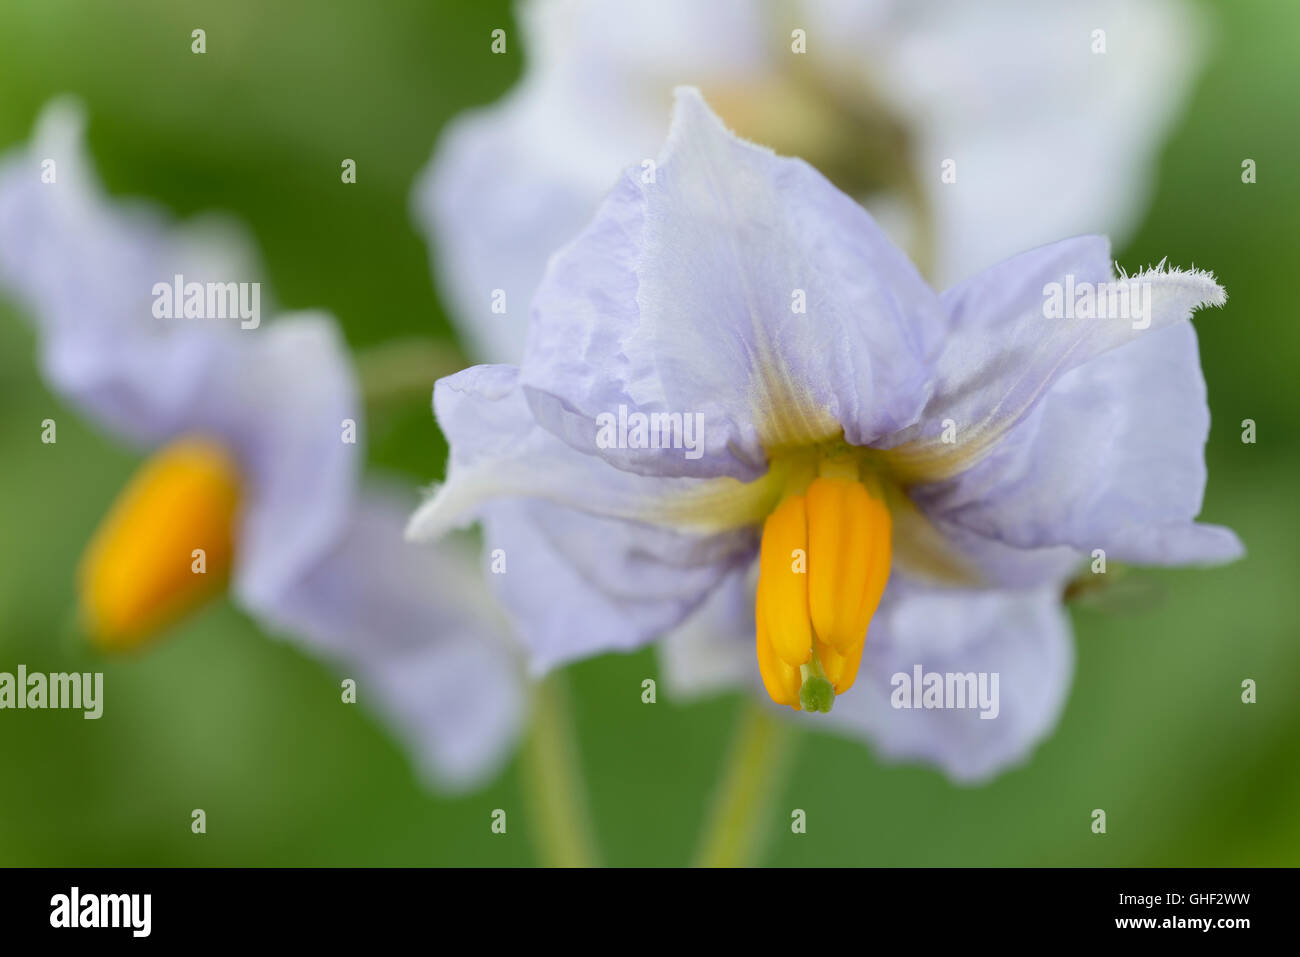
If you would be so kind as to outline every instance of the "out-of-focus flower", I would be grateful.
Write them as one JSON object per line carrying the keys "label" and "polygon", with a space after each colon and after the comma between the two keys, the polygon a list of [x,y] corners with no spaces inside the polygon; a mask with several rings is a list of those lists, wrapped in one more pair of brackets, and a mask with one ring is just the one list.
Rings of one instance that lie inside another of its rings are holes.
{"label": "out-of-focus flower", "polygon": [[[761,4],[745,0],[663,0],[645,5],[583,0],[524,0],[517,9],[528,61],[521,82],[498,104],[461,116],[448,127],[412,198],[415,214],[431,241],[435,271],[462,328],[483,354],[514,363],[523,352],[526,310],[550,256],[585,225],[616,175],[631,161],[652,158],[662,141],[671,88],[682,83],[698,86],[726,123],[744,137],[807,160],[846,192],[862,201],[940,289],[1025,249],[1066,236],[1096,232],[1122,239],[1144,212],[1150,167],[1199,62],[1202,32],[1196,9],[1180,0],[1099,0],[1089,3],[1042,3],[1037,0],[822,0]],[[806,52],[795,52],[801,30]]]}
{"label": "out-of-focus flower", "polygon": [[154,207],[106,200],[83,147],[81,110],[66,100],[45,109],[31,143],[0,163],[0,284],[36,322],[43,374],[52,388],[82,413],[131,444],[153,451],[96,532],[78,571],[82,621],[92,640],[104,650],[135,649],[209,597],[229,578],[234,597],[259,620],[337,663],[358,685],[358,700],[380,711],[399,730],[427,778],[441,788],[469,786],[500,763],[517,733],[522,709],[521,677],[483,585],[454,549],[415,549],[401,539],[409,504],[389,489],[361,484],[363,412],[346,347],[331,317],[323,314],[284,315],[264,325],[232,316],[230,299],[220,317],[158,318],[159,297],[175,283],[199,313],[256,276],[248,240],[225,223],[175,227]]}
{"label": "out-of-focus flower", "polygon": [[[1060,587],[1095,548],[1116,560],[1158,564],[1222,562],[1241,554],[1232,531],[1196,523],[1206,479],[1203,453],[1209,418],[1190,312],[1226,297],[1208,273],[1159,269],[1116,280],[1106,239],[1086,237],[1035,248],[937,296],[863,209],[809,166],[732,137],[693,90],[683,90],[653,184],[635,166],[618,182],[586,230],[553,259],[533,305],[524,362],[471,368],[437,383],[434,409],[452,447],[447,481],[413,517],[409,534],[426,539],[481,517],[489,544],[510,556],[510,573],[493,577],[539,670],[602,650],[635,648],[672,628],[711,597],[715,644],[706,667],[727,670],[730,654],[715,645],[747,624],[761,679],[771,699],[797,709],[825,711],[863,675],[831,717],[867,733],[885,753],[933,760],[958,778],[978,778],[1017,758],[1052,726],[1066,694],[1072,658]],[[891,677],[919,665],[930,671],[998,673],[1001,701],[995,721],[969,709],[896,711]],[[1053,312],[1051,285],[1093,292],[1093,308]],[[1103,312],[1111,290],[1134,297],[1123,318]],[[757,599],[748,615],[748,581],[758,556]]]}

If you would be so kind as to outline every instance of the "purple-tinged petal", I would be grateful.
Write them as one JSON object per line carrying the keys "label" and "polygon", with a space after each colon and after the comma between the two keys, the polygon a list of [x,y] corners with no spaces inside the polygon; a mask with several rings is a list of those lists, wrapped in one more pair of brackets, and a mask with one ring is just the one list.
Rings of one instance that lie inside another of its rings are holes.
{"label": "purple-tinged petal", "polygon": [[[652,157],[663,134],[671,84],[689,83],[717,96],[722,117],[733,120],[722,97],[729,95],[750,110],[763,110],[763,92],[790,83],[789,67],[863,110],[882,110],[906,122],[908,171],[923,192],[922,209],[903,208],[895,192],[860,197],[882,222],[898,217],[900,241],[923,230],[933,235],[936,278],[946,286],[1008,256],[1064,235],[1101,231],[1121,240],[1141,219],[1154,158],[1203,58],[1204,22],[1195,6],[1175,0],[1101,0],[1084,5],[1007,0],[975,6],[959,0],[920,4],[903,0],[848,0],[784,5],[688,0],[633,5],[590,2],[522,2],[517,11],[528,62],[519,84],[501,101],[452,122],[413,198],[456,318],[487,360],[517,362],[524,334],[524,311],[512,306],[507,316],[488,313],[488,290],[507,288],[511,302],[530,300],[550,255],[585,223],[620,170],[633,160]],[[787,46],[793,26],[806,29],[810,54],[793,58]],[[945,183],[939,173],[949,158],[957,163],[958,181]],[[795,114],[784,124],[795,136],[810,120]],[[1109,45],[1103,54],[1093,50],[1097,28],[1104,28]],[[1079,136],[1079,130],[1105,128],[1108,135]]]}
{"label": "purple-tinged petal", "polygon": [[439,381],[435,386],[434,411],[452,449],[446,480],[412,517],[407,534],[416,539],[431,539],[476,520],[489,502],[509,498],[539,499],[600,516],[707,535],[759,524],[779,494],[778,476],[770,475],[748,484],[729,478],[707,479],[642,476],[612,468],[600,458],[577,451],[537,423],[520,383],[519,369],[508,366],[476,366]]}
{"label": "purple-tinged petal", "polygon": [[[894,579],[870,628],[861,668],[853,688],[836,698],[830,715],[802,715],[778,707],[780,714],[806,730],[837,732],[868,741],[882,757],[935,765],[957,781],[979,781],[1023,759],[1056,723],[1067,696],[1074,663],[1069,624],[1055,587],[1029,590],[929,589],[906,585]],[[742,572],[730,575],[699,610],[666,638],[660,649],[660,661],[669,694],[688,698],[739,687],[767,699],[759,679],[754,649],[753,584]],[[998,717],[980,719],[978,710],[895,709],[891,704],[893,675],[904,672],[910,679],[918,663],[924,672],[998,673]]]}
{"label": "purple-tinged petal", "polygon": [[255,609],[259,616],[294,642],[333,661],[342,675],[357,680],[357,702],[378,712],[400,736],[431,785],[439,789],[464,789],[482,781],[502,764],[518,734],[525,707],[524,679],[505,635],[505,626],[475,570],[472,551],[460,552],[450,545],[417,547],[402,540],[402,531],[408,507],[386,493],[364,492],[341,537],[300,580]]}
{"label": "purple-tinged petal", "polygon": [[731,567],[752,560],[756,546],[754,530],[779,493],[779,482],[770,478],[746,484],[733,479],[662,478],[628,473],[572,448],[535,422],[513,366],[477,366],[439,381],[435,389],[435,409],[452,450],[446,483],[410,518],[407,535],[425,540],[480,518],[484,520],[489,577],[539,672],[569,660],[606,650],[630,650],[654,639],[687,615]]}
{"label": "purple-tinged petal", "polygon": [[1061,587],[1078,572],[1087,556],[1076,548],[1066,545],[1051,545],[1039,547],[1018,547],[991,536],[980,534],[940,514],[926,517],[939,540],[931,546],[947,551],[949,560],[959,562],[962,569],[969,572],[969,576],[957,577],[934,572],[923,563],[906,561],[904,548],[895,548],[895,573],[908,584],[945,586],[960,585],[1021,589],[1050,585]]}
{"label": "purple-tinged petal", "polygon": [[1086,555],[1100,547],[1109,559],[1154,564],[1206,563],[1233,560],[1243,552],[1231,530],[1193,523],[1201,508],[1207,475],[1203,452],[1209,428],[1209,413],[1194,329],[1190,322],[1179,322],[1085,363],[1060,378],[1031,413],[1000,442],[984,461],[949,480],[913,491],[917,502],[945,527],[958,526],[968,539],[981,536],[1009,549],[1039,549],[1049,546],[1070,546]]}
{"label": "purple-tinged petal", "polygon": [[[991,451],[1024,418],[1063,375],[1113,349],[1153,336],[1165,327],[1186,321],[1194,310],[1204,305],[1221,305],[1227,296],[1208,273],[1154,270],[1116,281],[1110,266],[1108,242],[1099,236],[1060,241],[1013,258],[943,294],[951,326],[937,363],[935,389],[918,422],[883,441],[895,471],[913,482],[940,481],[970,468]],[[1099,318],[1075,312],[1075,296],[1087,289],[1115,290],[1118,297],[1120,289],[1139,303],[1148,292],[1150,301],[1131,307],[1132,316]],[[1052,299],[1064,314],[1053,315]]]}
{"label": "purple-tinged petal", "polygon": [[[693,89],[679,90],[672,132],[650,183],[639,168],[625,174],[586,231],[554,258],[533,305],[522,379],[539,422],[574,446],[628,470],[652,475],[754,478],[764,470],[769,449],[818,442],[844,435],[854,444],[868,444],[913,422],[927,397],[928,357],[944,327],[936,297],[860,207],[801,160],[782,158],[730,135]],[[601,448],[598,418],[621,410],[703,415],[704,451],[697,459],[663,453],[662,449]]]}
{"label": "purple-tinged petal", "polygon": [[516,634],[529,652],[532,671],[539,674],[570,661],[609,651],[631,651],[655,639],[688,616],[732,568],[752,562],[756,543],[744,532],[708,537],[687,536],[637,523],[595,517],[544,502],[512,500],[493,504],[486,509],[484,539],[490,580],[501,603],[511,616]]}
{"label": "purple-tinged petal", "polygon": [[434,247],[432,260],[439,287],[450,299],[452,319],[477,356],[497,362],[517,362],[523,357],[530,301],[540,282],[549,256],[580,232],[626,157],[610,157],[611,141],[589,135],[587,124],[571,111],[549,110],[539,105],[550,93],[525,86],[492,109],[457,118],[442,136],[435,159],[417,183],[412,198],[413,214]]}
{"label": "purple-tinged petal", "polygon": [[[707,4],[678,0],[653,6],[524,2],[516,9],[529,60],[519,84],[498,103],[459,116],[448,125],[412,196],[412,214],[431,244],[434,270],[451,300],[453,319],[483,361],[518,363],[523,354],[529,306],[551,256],[582,230],[621,171],[631,162],[655,156],[667,131],[672,83],[721,78],[735,82],[762,69],[766,49],[760,14],[748,0],[715,0]],[[506,292],[506,313],[492,312],[492,292]]]}
{"label": "purple-tinged petal", "polygon": [[274,593],[290,584],[339,534],[350,510],[364,458],[363,435],[346,442],[361,429],[361,405],[344,341],[330,316],[304,313],[284,316],[257,330],[209,343],[210,363],[179,431],[219,436],[236,455],[242,471],[244,487],[234,586],[241,598],[254,605],[273,600]]}
{"label": "purple-tinged petal", "polygon": [[[830,716],[813,716],[867,739],[884,758],[936,765],[957,782],[978,782],[1024,760],[1032,748],[1055,727],[1066,699],[1073,669],[1073,651],[1069,622],[1054,588],[1028,591],[910,589],[892,588],[872,622],[858,678],[850,691],[836,699]],[[918,664],[924,672],[987,675],[997,674],[997,717],[982,718],[980,708],[894,708],[897,673],[912,677]]]}
{"label": "purple-tinged petal", "polygon": [[674,698],[684,700],[743,687],[765,696],[758,673],[755,645],[755,563],[728,573],[698,609],[664,637],[658,646],[660,670],[667,691]]}
{"label": "purple-tinged petal", "polygon": [[38,329],[43,372],[50,384],[88,416],[136,443],[153,444],[175,433],[184,422],[221,344],[254,330],[239,330],[237,320],[164,320],[153,317],[154,286],[182,274],[187,282],[256,282],[254,247],[248,237],[231,223],[213,218],[176,228],[158,208],[139,202],[107,199],[84,148],[84,116],[74,101],[55,101],[42,112],[30,143],[8,155],[0,166],[0,290],[16,298]]}

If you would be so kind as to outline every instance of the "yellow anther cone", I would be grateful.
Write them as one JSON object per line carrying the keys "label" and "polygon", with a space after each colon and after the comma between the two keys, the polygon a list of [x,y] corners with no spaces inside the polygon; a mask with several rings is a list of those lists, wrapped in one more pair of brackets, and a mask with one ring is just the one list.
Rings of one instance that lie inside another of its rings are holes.
{"label": "yellow anther cone", "polygon": [[233,556],[236,518],[240,497],[240,475],[233,460],[222,445],[199,437],[179,440],[157,452],[131,479],[97,529],[82,558],[78,575],[82,622],[92,640],[104,650],[133,649],[221,589],[227,579]]}
{"label": "yellow anther cone", "polygon": [[832,646],[818,641],[818,657],[827,678],[831,683],[837,696],[844,693],[853,685],[859,668],[866,641],[861,641],[842,656]]}
{"label": "yellow anther cone", "polygon": [[770,639],[765,616],[760,604],[756,612],[756,645],[760,674],[765,687],[769,695],[776,703],[790,706],[797,710],[801,709],[799,694],[802,680],[799,668],[786,663],[775,654]]}
{"label": "yellow anther cone", "polygon": [[807,489],[809,609],[814,630],[819,640],[833,647],[839,655],[851,655],[856,647],[859,651],[886,584],[891,556],[891,522],[887,507],[860,482],[842,478],[819,477]]}
{"label": "yellow anther cone", "polygon": [[855,468],[846,474],[823,475],[811,481],[804,494],[787,496],[765,520],[760,552],[760,571],[756,604],[756,650],[764,685],[775,702],[816,711],[829,711],[834,696],[846,692],[854,684],[862,657],[869,624],[880,602],[889,573],[892,555],[892,522],[887,508],[872,478],[860,482]]}
{"label": "yellow anther cone", "polygon": [[796,667],[811,660],[812,634],[808,608],[807,573],[807,528],[805,502],[803,496],[792,496],[785,499],[766,519],[761,542],[757,608],[758,618],[765,620],[773,652],[785,663]]}

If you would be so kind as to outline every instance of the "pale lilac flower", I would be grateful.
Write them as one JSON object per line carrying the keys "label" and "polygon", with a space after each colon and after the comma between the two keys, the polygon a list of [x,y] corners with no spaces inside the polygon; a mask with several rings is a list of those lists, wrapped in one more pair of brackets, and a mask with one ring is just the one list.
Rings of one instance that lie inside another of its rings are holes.
{"label": "pale lilac flower", "polygon": [[[941,289],[1017,252],[1065,236],[1098,231],[1121,240],[1142,219],[1155,155],[1190,87],[1204,45],[1198,9],[1180,0],[1098,0],[1086,3],[1044,3],[1034,0],[811,0],[805,3],[679,0],[626,4],[589,0],[523,0],[516,7],[526,65],[522,79],[500,102],[459,116],[448,126],[412,198],[414,213],[432,246],[434,270],[462,331],[484,358],[514,362],[522,355],[526,312],[550,255],[585,225],[613,180],[627,164],[653,158],[663,138],[671,91],[678,84],[698,85],[725,122],[743,136],[807,160],[867,207]],[[794,53],[794,30],[803,30],[806,53]]]}
{"label": "pale lilac flower", "polygon": [[[1115,280],[1107,240],[1084,236],[1033,249],[937,296],[859,206],[801,160],[784,158],[730,135],[694,90],[683,90],[653,184],[634,166],[619,180],[588,227],[554,257],[533,305],[522,365],[475,366],[436,384],[434,408],[452,449],[446,482],[412,518],[409,534],[426,539],[477,519],[511,564],[493,581],[539,671],[594,653],[642,646],[700,611],[685,669],[700,660],[704,687],[740,677],[734,651],[747,646],[745,676],[782,704],[826,711],[829,685],[840,694],[829,720],[865,733],[884,754],[930,760],[958,779],[978,779],[1022,757],[1054,724],[1067,692],[1073,660],[1061,586],[1099,548],[1112,560],[1165,565],[1229,561],[1242,552],[1231,530],[1196,523],[1206,479],[1203,449],[1210,423],[1190,312],[1226,299],[1210,274],[1158,268],[1131,277],[1151,295],[1144,319],[1050,318],[1044,297],[1053,282],[1107,284]],[[993,721],[970,709],[904,711],[892,706],[894,674],[925,671],[1000,674],[1000,707]],[[700,417],[700,444],[611,440],[610,423],[637,415]],[[753,573],[761,539],[756,657]]]}
{"label": "pale lilac flower", "polygon": [[[226,547],[233,595],[259,621],[338,665],[342,675],[357,681],[357,702],[384,715],[404,739],[425,777],[439,787],[458,788],[475,783],[501,763],[516,735],[522,712],[522,679],[479,577],[453,547],[419,550],[402,541],[402,530],[410,505],[390,490],[360,481],[365,445],[343,440],[349,419],[364,432],[362,408],[345,344],[331,316],[295,313],[242,329],[239,319],[158,319],[153,314],[155,283],[256,281],[249,240],[226,225],[175,226],[155,207],[106,199],[84,150],[82,112],[69,101],[48,106],[30,143],[0,162],[0,287],[35,321],[43,376],[56,393],[121,440],[155,452],[104,527],[126,523],[117,536],[100,529],[98,558],[89,553],[82,571],[83,612],[90,635],[107,648],[135,647],[206,595],[194,582],[220,576]],[[204,577],[192,574],[188,535],[214,545]],[[184,550],[158,554],[179,540]],[[160,537],[140,534],[140,522]]]}

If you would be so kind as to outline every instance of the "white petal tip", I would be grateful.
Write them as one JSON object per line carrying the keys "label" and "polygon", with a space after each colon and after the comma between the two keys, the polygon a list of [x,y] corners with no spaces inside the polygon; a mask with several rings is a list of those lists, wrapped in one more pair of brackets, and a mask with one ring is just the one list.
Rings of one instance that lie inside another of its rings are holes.
{"label": "white petal tip", "polygon": [[674,108],[674,115],[678,116],[689,111],[697,111],[711,118],[720,124],[720,120],[717,116],[708,106],[699,88],[691,85],[679,85],[673,88]]}
{"label": "white petal tip", "polygon": [[674,106],[668,139],[660,161],[661,165],[668,159],[680,141],[690,138],[712,136],[719,136],[730,142],[771,154],[771,149],[743,138],[734,133],[708,104],[699,89],[693,86],[683,85],[674,88]]}
{"label": "white petal tip", "polygon": [[1231,529],[1219,526],[1209,526],[1218,535],[1217,542],[1217,548],[1211,550],[1199,564],[1208,567],[1226,564],[1238,561],[1246,557],[1247,551],[1244,544],[1236,533]]}
{"label": "white petal tip", "polygon": [[428,497],[409,518],[404,530],[404,539],[409,542],[428,542],[436,539],[451,529],[443,519],[439,498],[437,494],[438,486],[432,486],[427,491]]}
{"label": "white petal tip", "polygon": [[1165,286],[1182,287],[1198,300],[1200,306],[1222,307],[1227,301],[1226,290],[1220,285],[1211,271],[1194,267],[1187,269],[1169,266],[1166,260],[1161,260],[1156,266],[1140,270],[1130,277],[1122,267],[1118,267],[1121,277],[1136,282],[1157,282]]}

